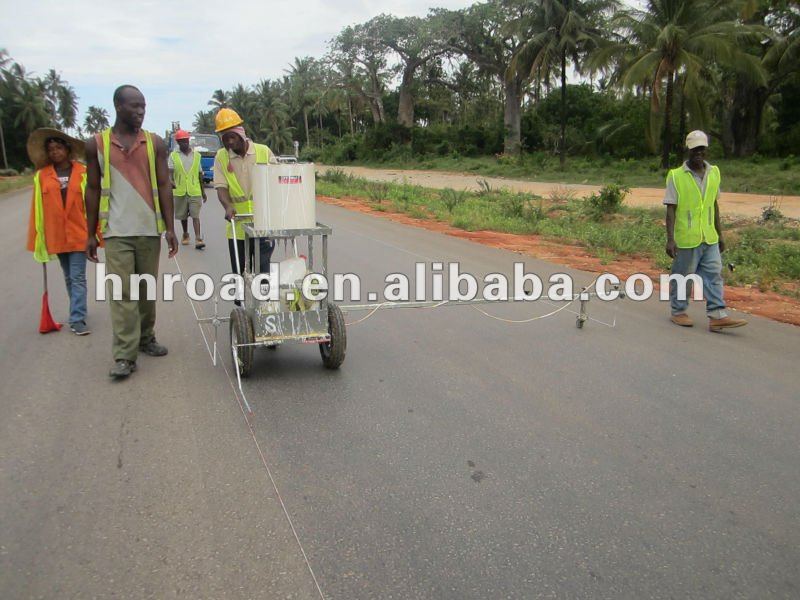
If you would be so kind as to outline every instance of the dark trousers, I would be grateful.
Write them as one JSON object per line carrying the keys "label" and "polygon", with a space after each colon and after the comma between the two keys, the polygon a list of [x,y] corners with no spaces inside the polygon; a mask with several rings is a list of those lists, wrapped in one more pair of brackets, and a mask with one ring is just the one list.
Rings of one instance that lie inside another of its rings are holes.
{"label": "dark trousers", "polygon": [[[271,256],[275,245],[274,241],[264,238],[258,239],[260,258],[260,263],[256,272],[259,273],[269,273]],[[238,248],[239,266],[238,273],[243,273],[245,261],[245,240],[236,240]],[[231,267],[231,273],[237,273],[236,262],[236,256],[234,252],[234,240],[229,238],[228,243]],[[255,252],[254,253],[255,246],[251,242],[249,260],[251,265],[253,265]]]}
{"label": "dark trousers", "polygon": [[[137,236],[135,237],[113,237],[105,239],[105,260],[108,274],[115,274],[120,277],[122,284],[122,299],[109,301],[113,334],[112,351],[114,360],[124,359],[136,362],[139,347],[154,340],[154,327],[156,319],[156,300],[147,300],[147,283],[141,280],[139,284],[139,301],[131,300],[130,275],[135,274],[148,274],[158,278],[161,236]],[[107,296],[112,297],[113,285],[110,279],[107,283]]]}

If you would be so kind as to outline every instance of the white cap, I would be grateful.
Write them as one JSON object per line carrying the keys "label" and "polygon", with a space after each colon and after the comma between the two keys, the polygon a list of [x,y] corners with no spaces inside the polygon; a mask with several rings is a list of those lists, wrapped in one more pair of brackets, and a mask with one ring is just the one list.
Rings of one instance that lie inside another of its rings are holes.
{"label": "white cap", "polygon": [[707,135],[702,131],[696,130],[689,133],[686,138],[686,148],[691,149],[702,146],[707,148],[709,144]]}

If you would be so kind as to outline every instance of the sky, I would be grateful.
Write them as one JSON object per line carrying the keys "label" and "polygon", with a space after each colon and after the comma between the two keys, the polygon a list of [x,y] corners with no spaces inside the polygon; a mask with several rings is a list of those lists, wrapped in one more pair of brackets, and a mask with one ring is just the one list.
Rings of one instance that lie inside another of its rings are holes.
{"label": "sky", "polygon": [[473,0],[374,0],[234,1],[186,0],[121,2],[117,0],[61,0],[0,0],[0,47],[35,76],[42,76],[52,67],[75,89],[79,97],[79,117],[81,122],[89,105],[105,108],[113,120],[113,91],[120,84],[133,84],[141,89],[148,103],[144,127],[160,134],[178,120],[183,128],[191,128],[194,113],[208,109],[207,102],[215,89],[230,89],[239,82],[249,86],[264,78],[275,79],[282,77],[296,56],[320,57],[326,52],[327,43],[345,26],[363,22],[383,12],[397,16],[425,16],[431,7],[458,9],[472,4]]}

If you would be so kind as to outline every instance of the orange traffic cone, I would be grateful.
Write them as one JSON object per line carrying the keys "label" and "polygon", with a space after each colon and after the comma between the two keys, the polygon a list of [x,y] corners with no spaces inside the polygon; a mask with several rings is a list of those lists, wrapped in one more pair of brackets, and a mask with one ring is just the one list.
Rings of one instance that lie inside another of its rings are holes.
{"label": "orange traffic cone", "polygon": [[47,275],[46,264],[43,263],[43,282],[44,290],[42,300],[41,316],[39,330],[40,333],[45,334],[52,331],[59,331],[62,326],[60,323],[55,322],[50,312],[48,299],[47,280]]}

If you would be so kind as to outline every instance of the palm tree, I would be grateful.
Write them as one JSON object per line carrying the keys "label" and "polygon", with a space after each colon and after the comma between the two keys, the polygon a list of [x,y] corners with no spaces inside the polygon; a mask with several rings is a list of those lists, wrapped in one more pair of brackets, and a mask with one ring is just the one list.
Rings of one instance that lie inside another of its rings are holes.
{"label": "palm tree", "polygon": [[109,120],[107,111],[102,108],[94,106],[89,106],[84,121],[84,128],[87,133],[92,134],[98,133],[109,126]]}
{"label": "palm tree", "polygon": [[531,29],[541,31],[532,37],[520,50],[515,58],[515,63],[530,64],[530,77],[541,79],[548,76],[553,66],[559,69],[561,82],[560,167],[564,170],[566,161],[566,125],[567,117],[566,94],[566,73],[569,58],[575,71],[580,72],[583,58],[590,52],[602,45],[604,38],[604,22],[607,14],[618,7],[617,0],[540,0],[541,10],[534,12],[532,16],[533,23]]}
{"label": "palm tree", "polygon": [[633,9],[620,13],[615,20],[627,37],[623,42],[600,52],[599,56],[610,56],[616,52],[622,66],[622,81],[624,86],[647,85],[651,90],[651,132],[661,109],[660,102],[661,91],[666,83],[664,94],[661,166],[665,169],[669,167],[670,152],[672,148],[671,119],[676,75],[684,74],[688,90],[700,87],[697,80],[708,74],[708,65],[716,63],[727,66],[759,82],[765,82],[764,73],[756,58],[741,51],[737,43],[758,36],[758,30],[738,23],[736,19],[741,2],[737,1],[721,2],[717,0],[647,0],[645,10]]}
{"label": "palm tree", "polygon": [[278,153],[282,152],[291,147],[292,138],[291,137],[292,129],[289,125],[289,108],[281,98],[279,85],[263,79],[255,88],[256,100],[256,110],[259,115],[260,132],[269,146]]}
{"label": "palm tree", "polygon": [[39,82],[41,91],[44,98],[47,109],[50,114],[53,126],[60,126],[58,113],[59,103],[59,90],[64,83],[59,73],[54,69],[50,69],[44,77]]}
{"label": "palm tree", "polygon": [[247,131],[256,129],[257,119],[254,113],[254,102],[255,96],[253,92],[242,84],[238,83],[228,94],[229,102],[228,107],[236,111],[244,121],[244,125]]}
{"label": "palm tree", "polygon": [[47,109],[50,114],[52,123],[57,126],[66,129],[71,129],[75,127],[78,107],[76,91],[66,82],[62,79],[60,74],[51,68],[46,75],[40,80],[39,84]]}
{"label": "palm tree", "polygon": [[28,133],[39,127],[47,125],[50,121],[50,117],[46,103],[40,87],[37,81],[22,79],[18,85],[19,94],[17,98],[17,109],[14,124],[21,127]]}
{"label": "palm tree", "polygon": [[793,81],[800,81],[800,5],[793,6],[779,2],[760,1],[747,6],[743,14],[744,22],[764,30],[767,34],[762,39],[745,47],[748,54],[758,57],[766,75],[767,86],[762,85],[743,74],[723,78],[716,91],[722,98],[722,141],[727,154],[742,157],[755,153],[768,105],[776,101],[781,102],[783,85]]}
{"label": "palm tree", "polygon": [[[2,153],[4,169],[8,169],[8,162],[5,144],[5,136],[2,124],[2,120],[4,116],[2,108],[0,106],[0,150]],[[6,66],[11,60],[5,48],[0,48],[0,72],[4,72]],[[4,82],[0,82],[1,86]]]}
{"label": "palm tree", "polygon": [[202,133],[214,133],[215,129],[215,117],[213,109],[208,111],[198,111],[195,115],[193,123],[194,132]]}
{"label": "palm tree", "polygon": [[207,104],[217,109],[229,106],[229,94],[221,89],[218,89],[213,92],[211,100]]}
{"label": "palm tree", "polygon": [[67,129],[73,129],[77,126],[78,103],[78,98],[74,88],[65,83],[58,88],[58,114],[59,120],[62,126]]}
{"label": "palm tree", "polygon": [[2,153],[3,163],[3,168],[7,170],[8,168],[8,161],[5,143],[5,136],[2,124],[3,116],[3,112],[1,107],[0,109],[0,152]]}
{"label": "palm tree", "polygon": [[[41,78],[32,77],[21,64],[12,61],[4,49],[0,49],[0,100],[3,122],[0,126],[0,151],[3,151],[3,165],[10,159],[13,164],[25,164],[24,151],[25,140],[30,132],[39,127],[54,125],[69,129],[74,127],[77,108],[77,98],[73,90],[54,69]],[[9,135],[7,146],[5,134]]]}
{"label": "palm tree", "polygon": [[308,114],[314,103],[313,91],[314,83],[314,66],[315,60],[310,57],[296,57],[293,63],[287,72],[289,76],[292,107],[296,112],[302,112],[305,131],[306,145],[310,145],[310,139],[308,121]]}

